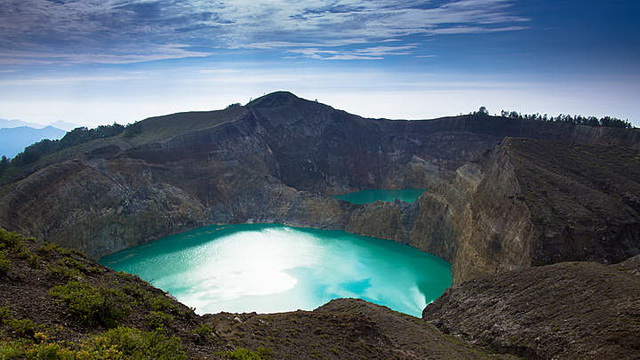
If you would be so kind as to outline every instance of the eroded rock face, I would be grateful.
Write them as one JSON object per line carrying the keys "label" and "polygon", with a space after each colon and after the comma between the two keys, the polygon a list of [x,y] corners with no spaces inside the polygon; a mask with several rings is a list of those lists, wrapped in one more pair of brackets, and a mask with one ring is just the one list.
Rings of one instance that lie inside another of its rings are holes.
{"label": "eroded rock face", "polygon": [[522,191],[507,149],[504,144],[480,159],[479,163],[462,166],[457,172],[457,177],[448,193],[450,198],[453,198],[452,204],[454,217],[453,228],[456,235],[457,250],[452,261],[452,271],[457,282],[487,274],[491,274],[531,265],[531,245],[535,237],[531,223],[529,209],[515,198]]}
{"label": "eroded rock face", "polygon": [[640,357],[640,305],[640,278],[637,273],[639,263],[636,258],[619,265],[604,265],[587,262],[566,262],[553,265],[514,270],[493,276],[480,277],[452,287],[442,296],[424,310],[423,317],[446,333],[458,336],[477,345],[486,346],[496,351],[514,354],[529,358],[556,359],[573,358],[578,359],[635,359]]}
{"label": "eroded rock face", "polygon": [[[364,119],[281,91],[258,99],[245,106],[234,106],[222,111],[183,113],[148,119],[136,124],[137,133],[96,140],[46,157],[22,170],[23,177],[0,188],[0,226],[83,250],[94,258],[184,230],[213,223],[276,222],[292,225],[337,229],[399,241],[440,256],[453,263],[457,280],[533,264],[555,262],[571,257],[554,255],[569,242],[568,254],[584,247],[578,236],[585,227],[567,228],[545,225],[542,238],[537,214],[544,212],[525,200],[527,192],[539,185],[521,182],[522,162],[514,163],[512,158],[525,159],[536,152],[516,154],[507,146],[475,164],[464,165],[501,142],[505,136],[525,136],[542,139],[570,139],[593,144],[614,143],[638,149],[638,132],[615,129],[588,130],[581,127],[473,115],[424,121],[399,121]],[[368,188],[404,188],[409,187],[430,189],[416,204],[382,203],[357,206],[333,199],[331,194]],[[585,253],[583,257],[613,261],[633,252],[636,217],[630,212],[611,235],[600,229],[597,236],[621,236],[626,250],[604,245],[601,252]],[[630,187],[621,198],[624,204],[638,203],[635,187]],[[596,204],[608,204],[605,198]]]}
{"label": "eroded rock face", "polygon": [[[572,260],[587,260],[605,263],[617,263],[640,252],[640,208],[635,196],[640,190],[640,164],[638,151],[626,147],[590,145],[543,140],[506,138],[500,145],[477,160],[458,169],[455,180],[444,188],[439,195],[430,194],[421,199],[419,215],[412,234],[414,238],[429,237],[450,245],[439,254],[452,262],[455,282],[459,282],[481,276],[534,265],[543,265]],[[433,206],[439,209],[434,215]]]}

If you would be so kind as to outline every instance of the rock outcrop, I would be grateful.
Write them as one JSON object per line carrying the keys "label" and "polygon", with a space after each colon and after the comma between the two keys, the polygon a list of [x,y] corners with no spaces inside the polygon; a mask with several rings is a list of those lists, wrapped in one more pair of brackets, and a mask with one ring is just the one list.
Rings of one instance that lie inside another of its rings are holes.
{"label": "rock outcrop", "polygon": [[640,355],[640,280],[638,274],[640,259],[636,257],[621,264],[608,266],[587,262],[567,262],[546,266],[515,270],[492,276],[481,277],[450,288],[438,300],[427,306],[422,316],[445,332],[475,344],[487,346],[496,351],[536,359],[637,359]]}

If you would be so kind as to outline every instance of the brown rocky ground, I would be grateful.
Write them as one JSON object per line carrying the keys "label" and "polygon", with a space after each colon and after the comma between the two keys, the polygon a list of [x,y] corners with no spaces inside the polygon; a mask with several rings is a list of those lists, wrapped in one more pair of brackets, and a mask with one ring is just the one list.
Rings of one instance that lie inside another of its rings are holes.
{"label": "brown rocky ground", "polygon": [[440,298],[426,308],[422,317],[446,332],[476,344],[488,346],[496,351],[514,354],[534,359],[639,359],[640,353],[640,255],[619,264],[609,266],[587,262],[567,262],[547,266],[516,270],[496,275],[471,280],[451,288]]}
{"label": "brown rocky ground", "polygon": [[206,315],[205,317],[225,340],[251,348],[263,347],[272,350],[274,358],[281,359],[462,359],[495,358],[479,348],[475,348],[441,332],[431,325],[420,319],[393,311],[387,308],[356,299],[339,299],[334,300],[311,312],[305,311],[274,314],[246,314],[240,315],[228,314]]}

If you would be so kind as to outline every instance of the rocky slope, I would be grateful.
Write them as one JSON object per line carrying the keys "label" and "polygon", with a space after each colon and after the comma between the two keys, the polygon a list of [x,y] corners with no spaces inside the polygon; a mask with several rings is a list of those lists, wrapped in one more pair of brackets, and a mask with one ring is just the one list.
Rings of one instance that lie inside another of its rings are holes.
{"label": "rocky slope", "polygon": [[[457,280],[517,267],[568,259],[582,244],[574,243],[560,225],[539,226],[534,219],[542,210],[524,197],[539,184],[520,181],[527,161],[534,165],[551,151],[536,156],[537,149],[524,149],[522,154],[502,149],[478,163],[465,165],[510,136],[524,136],[534,139],[561,139],[594,146],[616,144],[632,153],[640,147],[639,130],[592,128],[564,124],[514,120],[480,114],[424,121],[397,121],[362,118],[282,91],[264,96],[244,106],[233,106],[221,111],[184,113],[152,118],[136,123],[120,135],[99,139],[55,153],[6,174],[0,193],[0,226],[81,250],[94,258],[187,229],[212,223],[277,222],[292,225],[339,229],[408,243],[453,262]],[[402,203],[353,205],[330,198],[331,194],[367,188],[396,188],[415,187],[431,189],[413,206]],[[629,212],[614,230],[597,230],[594,236],[622,237],[627,244],[623,251],[608,245],[586,251],[583,258],[614,261],[638,251],[629,234],[634,234],[635,213]],[[618,206],[603,197],[597,202],[604,210],[584,213],[584,231],[603,226],[597,217],[588,229],[589,219]],[[563,256],[549,258],[556,248],[563,248]],[[616,154],[602,153],[601,165]],[[544,173],[551,179],[573,175]],[[633,186],[624,203],[633,200]],[[615,185],[606,191],[617,192]],[[579,199],[568,207],[578,206]]]}
{"label": "rocky slope", "polygon": [[[457,282],[488,274],[535,265],[542,265],[571,260],[586,260],[604,263],[617,263],[640,252],[640,156],[640,152],[631,148],[615,146],[602,146],[542,140],[508,138],[493,150],[477,160],[458,169],[456,179],[439,193],[425,195],[420,199],[418,216],[411,234],[414,239],[429,238],[431,243],[422,245],[441,254],[452,261],[454,276]],[[449,246],[439,250],[443,243]]]}
{"label": "rocky slope", "polygon": [[640,356],[640,257],[637,256],[621,264],[608,266],[586,262],[567,262],[547,266],[509,271],[495,276],[482,277],[452,287],[441,297],[424,310],[423,317],[445,332],[477,344],[486,345],[499,352],[511,353],[533,359],[636,359]]}
{"label": "rocky slope", "polygon": [[301,311],[268,315],[223,313],[201,317],[166,294],[135,277],[107,269],[79,253],[50,244],[38,245],[35,241],[0,229],[0,359],[270,359],[410,359],[443,358],[460,359],[511,358],[492,354],[479,347],[468,345],[442,333],[432,325],[419,319],[359,300],[345,299],[333,301],[314,311]]}

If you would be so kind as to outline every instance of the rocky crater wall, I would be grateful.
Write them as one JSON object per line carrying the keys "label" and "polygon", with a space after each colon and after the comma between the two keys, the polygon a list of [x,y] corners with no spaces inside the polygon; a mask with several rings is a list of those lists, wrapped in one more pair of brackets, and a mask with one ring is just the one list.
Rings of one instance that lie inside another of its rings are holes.
{"label": "rocky crater wall", "polygon": [[[46,157],[22,170],[24,176],[0,188],[0,226],[82,250],[94,258],[181,231],[212,223],[270,222],[335,229],[400,241],[443,257],[453,264],[456,281],[525,266],[544,264],[580,257],[611,263],[638,252],[638,151],[638,132],[513,120],[483,115],[473,115],[424,121],[399,121],[366,119],[280,91],[247,104],[220,111],[176,114],[144,120],[136,124],[140,133],[96,140]],[[396,188],[415,187],[430,189],[412,205],[399,202],[353,205],[331,198],[332,194],[369,188]],[[531,140],[503,140],[509,136],[525,136]],[[580,164],[577,168],[563,169],[565,163]],[[558,151],[564,158],[550,163]],[[574,142],[551,142],[558,139],[569,139]],[[610,167],[611,159],[622,159]]]}

